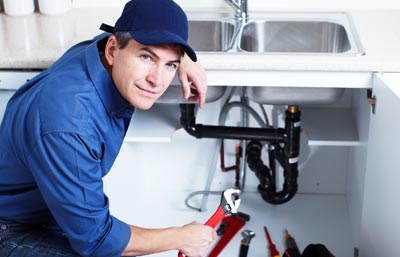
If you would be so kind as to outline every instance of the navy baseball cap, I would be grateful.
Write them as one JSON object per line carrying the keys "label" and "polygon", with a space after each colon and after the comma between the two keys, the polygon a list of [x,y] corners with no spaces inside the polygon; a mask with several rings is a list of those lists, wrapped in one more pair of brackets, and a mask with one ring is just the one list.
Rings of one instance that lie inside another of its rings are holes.
{"label": "navy baseball cap", "polygon": [[101,25],[100,29],[110,33],[119,32],[129,32],[135,40],[144,45],[154,45],[175,43],[181,45],[185,53],[189,56],[192,61],[197,61],[197,57],[194,50],[188,45],[188,21],[186,15],[179,5],[172,0],[132,0],[127,2],[120,17],[117,21],[114,27],[104,24]]}

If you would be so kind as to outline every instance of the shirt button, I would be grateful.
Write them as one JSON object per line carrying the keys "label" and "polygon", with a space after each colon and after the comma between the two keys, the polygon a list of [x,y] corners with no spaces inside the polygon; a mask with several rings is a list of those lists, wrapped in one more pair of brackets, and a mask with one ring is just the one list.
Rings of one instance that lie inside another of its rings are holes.
{"label": "shirt button", "polygon": [[7,226],[6,225],[2,225],[1,228],[2,230],[6,230],[7,228]]}

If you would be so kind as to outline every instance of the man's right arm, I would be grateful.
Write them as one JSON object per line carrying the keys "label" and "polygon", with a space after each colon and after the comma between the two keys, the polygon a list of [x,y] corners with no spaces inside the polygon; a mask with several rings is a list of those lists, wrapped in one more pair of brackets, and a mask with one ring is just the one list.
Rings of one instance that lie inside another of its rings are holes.
{"label": "man's right arm", "polygon": [[212,242],[217,236],[215,231],[210,227],[197,222],[192,223],[179,227],[173,227],[161,229],[147,229],[131,225],[131,237],[127,246],[122,255],[125,256],[138,256],[172,250],[176,250],[181,252],[187,256],[194,257],[200,257],[204,255]]}

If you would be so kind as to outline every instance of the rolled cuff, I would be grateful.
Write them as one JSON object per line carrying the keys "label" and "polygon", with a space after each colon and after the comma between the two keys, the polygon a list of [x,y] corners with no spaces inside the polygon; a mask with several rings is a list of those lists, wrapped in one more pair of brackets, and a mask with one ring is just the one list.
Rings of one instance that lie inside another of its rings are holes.
{"label": "rolled cuff", "polygon": [[105,238],[105,239],[94,252],[91,256],[92,257],[116,256],[121,256],[121,255],[125,249],[129,242],[131,234],[131,230],[129,225],[112,216],[111,215],[112,223],[111,229],[109,233]]}

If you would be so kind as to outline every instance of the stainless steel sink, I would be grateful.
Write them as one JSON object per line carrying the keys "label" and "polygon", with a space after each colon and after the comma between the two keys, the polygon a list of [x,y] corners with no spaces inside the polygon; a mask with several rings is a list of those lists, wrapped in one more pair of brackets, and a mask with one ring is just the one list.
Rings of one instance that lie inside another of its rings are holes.
{"label": "stainless steel sink", "polygon": [[344,27],[339,24],[331,22],[305,21],[254,21],[245,25],[243,31],[240,43],[240,48],[245,51],[252,52],[272,52],[295,53],[341,53],[348,52],[351,48],[348,36]]}
{"label": "stainless steel sink", "polygon": [[238,47],[239,51],[263,53],[302,54],[318,54],[339,55],[348,54],[363,55],[364,51],[354,27],[350,16],[344,13],[272,13],[271,15],[267,15],[263,18],[258,18],[250,19],[243,27]]}
{"label": "stainless steel sink", "polygon": [[343,96],[344,92],[344,88],[314,88],[298,87],[300,88],[292,87],[247,87],[247,94],[249,98],[253,101],[257,103],[276,105],[308,105],[331,104],[337,101]]}
{"label": "stainless steel sink", "polygon": [[195,51],[202,52],[222,52],[227,50],[232,39],[234,30],[234,23],[229,21],[205,20],[189,20],[189,44],[193,47]]}
{"label": "stainless steel sink", "polygon": [[[242,33],[239,43],[239,51],[261,54],[289,55],[318,56],[364,55],[364,51],[353,25],[350,17],[344,13],[323,13],[319,14],[311,13],[299,13],[279,14],[280,13],[262,18],[250,20],[243,26]],[[344,92],[344,88],[340,88],[274,87],[248,87],[247,94],[250,100],[259,103],[267,104],[290,105],[332,104],[341,98]]]}
{"label": "stainless steel sink", "polygon": [[[164,93],[157,101],[157,103],[166,104],[186,103],[190,103],[184,99],[183,96],[182,90],[180,85],[178,85],[174,84],[169,86],[169,87]],[[221,98],[224,94],[226,90],[227,87],[223,86],[210,86],[209,88],[208,86],[205,102],[207,103],[216,101]]]}

